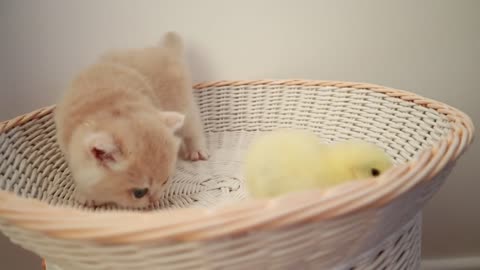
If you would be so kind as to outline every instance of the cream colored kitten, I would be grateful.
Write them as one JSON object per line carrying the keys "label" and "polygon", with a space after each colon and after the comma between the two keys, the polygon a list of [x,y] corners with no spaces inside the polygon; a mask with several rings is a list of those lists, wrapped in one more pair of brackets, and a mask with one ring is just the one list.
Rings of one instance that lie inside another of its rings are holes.
{"label": "cream colored kitten", "polygon": [[102,56],[99,60],[76,77],[55,110],[58,143],[68,162],[76,187],[76,199],[82,203],[91,204],[115,203],[127,207],[145,207],[159,199],[169,178],[174,171],[180,146],[184,158],[192,160],[207,159],[208,155],[198,108],[193,97],[189,75],[184,62],[181,38],[175,33],[169,32],[165,36],[162,44],[147,48],[112,51]]}

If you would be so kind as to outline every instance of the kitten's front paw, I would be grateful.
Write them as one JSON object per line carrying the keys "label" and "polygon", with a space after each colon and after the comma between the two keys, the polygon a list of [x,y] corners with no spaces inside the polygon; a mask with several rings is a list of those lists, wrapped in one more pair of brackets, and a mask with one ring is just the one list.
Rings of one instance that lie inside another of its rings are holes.
{"label": "kitten's front paw", "polygon": [[89,199],[84,195],[77,192],[75,192],[74,196],[74,200],[80,204],[80,205],[88,207],[94,207],[96,205],[94,200]]}
{"label": "kitten's front paw", "polygon": [[195,150],[193,151],[187,151],[184,153],[184,157],[186,160],[195,161],[202,160],[206,160],[209,158],[209,154],[207,150]]}
{"label": "kitten's front paw", "polygon": [[148,205],[149,208],[154,208],[159,206],[160,204],[160,199],[154,199],[156,200],[151,200]]}
{"label": "kitten's front paw", "polygon": [[184,138],[183,143],[181,149],[182,149],[183,157],[186,160],[195,161],[202,160],[206,160],[209,158],[209,154],[205,143],[203,138],[193,137],[194,138],[189,137],[185,137],[187,138]]}

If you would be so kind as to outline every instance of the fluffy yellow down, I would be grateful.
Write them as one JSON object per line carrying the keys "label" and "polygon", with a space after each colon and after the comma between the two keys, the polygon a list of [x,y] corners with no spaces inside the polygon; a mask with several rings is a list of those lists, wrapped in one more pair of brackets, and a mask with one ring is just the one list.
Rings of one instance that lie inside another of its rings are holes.
{"label": "fluffy yellow down", "polygon": [[318,137],[311,132],[303,130],[285,130],[269,132],[257,138],[250,146],[247,153],[245,163],[245,178],[248,191],[253,197],[260,198],[277,196],[285,193],[316,188],[326,188],[351,180],[371,178],[379,175],[391,167],[393,163],[390,157],[380,148],[376,145],[360,141],[349,141],[330,144],[321,143]]}

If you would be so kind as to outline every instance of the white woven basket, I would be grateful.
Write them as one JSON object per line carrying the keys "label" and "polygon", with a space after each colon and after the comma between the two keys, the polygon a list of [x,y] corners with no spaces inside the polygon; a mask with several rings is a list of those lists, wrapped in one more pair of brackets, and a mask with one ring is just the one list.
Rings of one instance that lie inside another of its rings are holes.
{"label": "white woven basket", "polygon": [[[169,269],[356,269],[418,269],[420,256],[421,216],[422,207],[441,185],[457,159],[472,140],[474,127],[468,116],[450,106],[406,92],[374,85],[342,82],[289,80],[285,81],[224,81],[197,85],[197,95],[212,156],[208,162],[181,162],[168,192],[157,207],[165,211],[127,211],[120,209],[84,209],[73,202],[72,195],[74,189],[68,168],[56,146],[52,116],[53,107],[45,108],[0,124],[0,190],[0,228],[12,241],[46,258],[50,269],[76,270],[91,269]],[[242,180],[242,161],[244,153],[252,138],[262,132],[282,127],[311,129],[324,139],[332,141],[356,138],[376,143],[385,149],[398,162],[396,167],[375,179],[350,183],[325,192],[316,190],[291,194],[270,200],[245,200],[245,191]]]}

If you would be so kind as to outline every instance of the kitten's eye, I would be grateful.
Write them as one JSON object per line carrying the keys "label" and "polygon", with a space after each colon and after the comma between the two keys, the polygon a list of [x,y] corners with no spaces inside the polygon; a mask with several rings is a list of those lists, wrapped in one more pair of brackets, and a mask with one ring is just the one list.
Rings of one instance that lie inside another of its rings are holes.
{"label": "kitten's eye", "polygon": [[380,171],[378,169],[372,168],[371,171],[372,176],[376,176],[375,177],[379,175],[380,175]]}
{"label": "kitten's eye", "polygon": [[148,193],[149,189],[148,188],[144,188],[142,189],[133,189],[133,194],[136,199],[139,199],[143,197]]}

